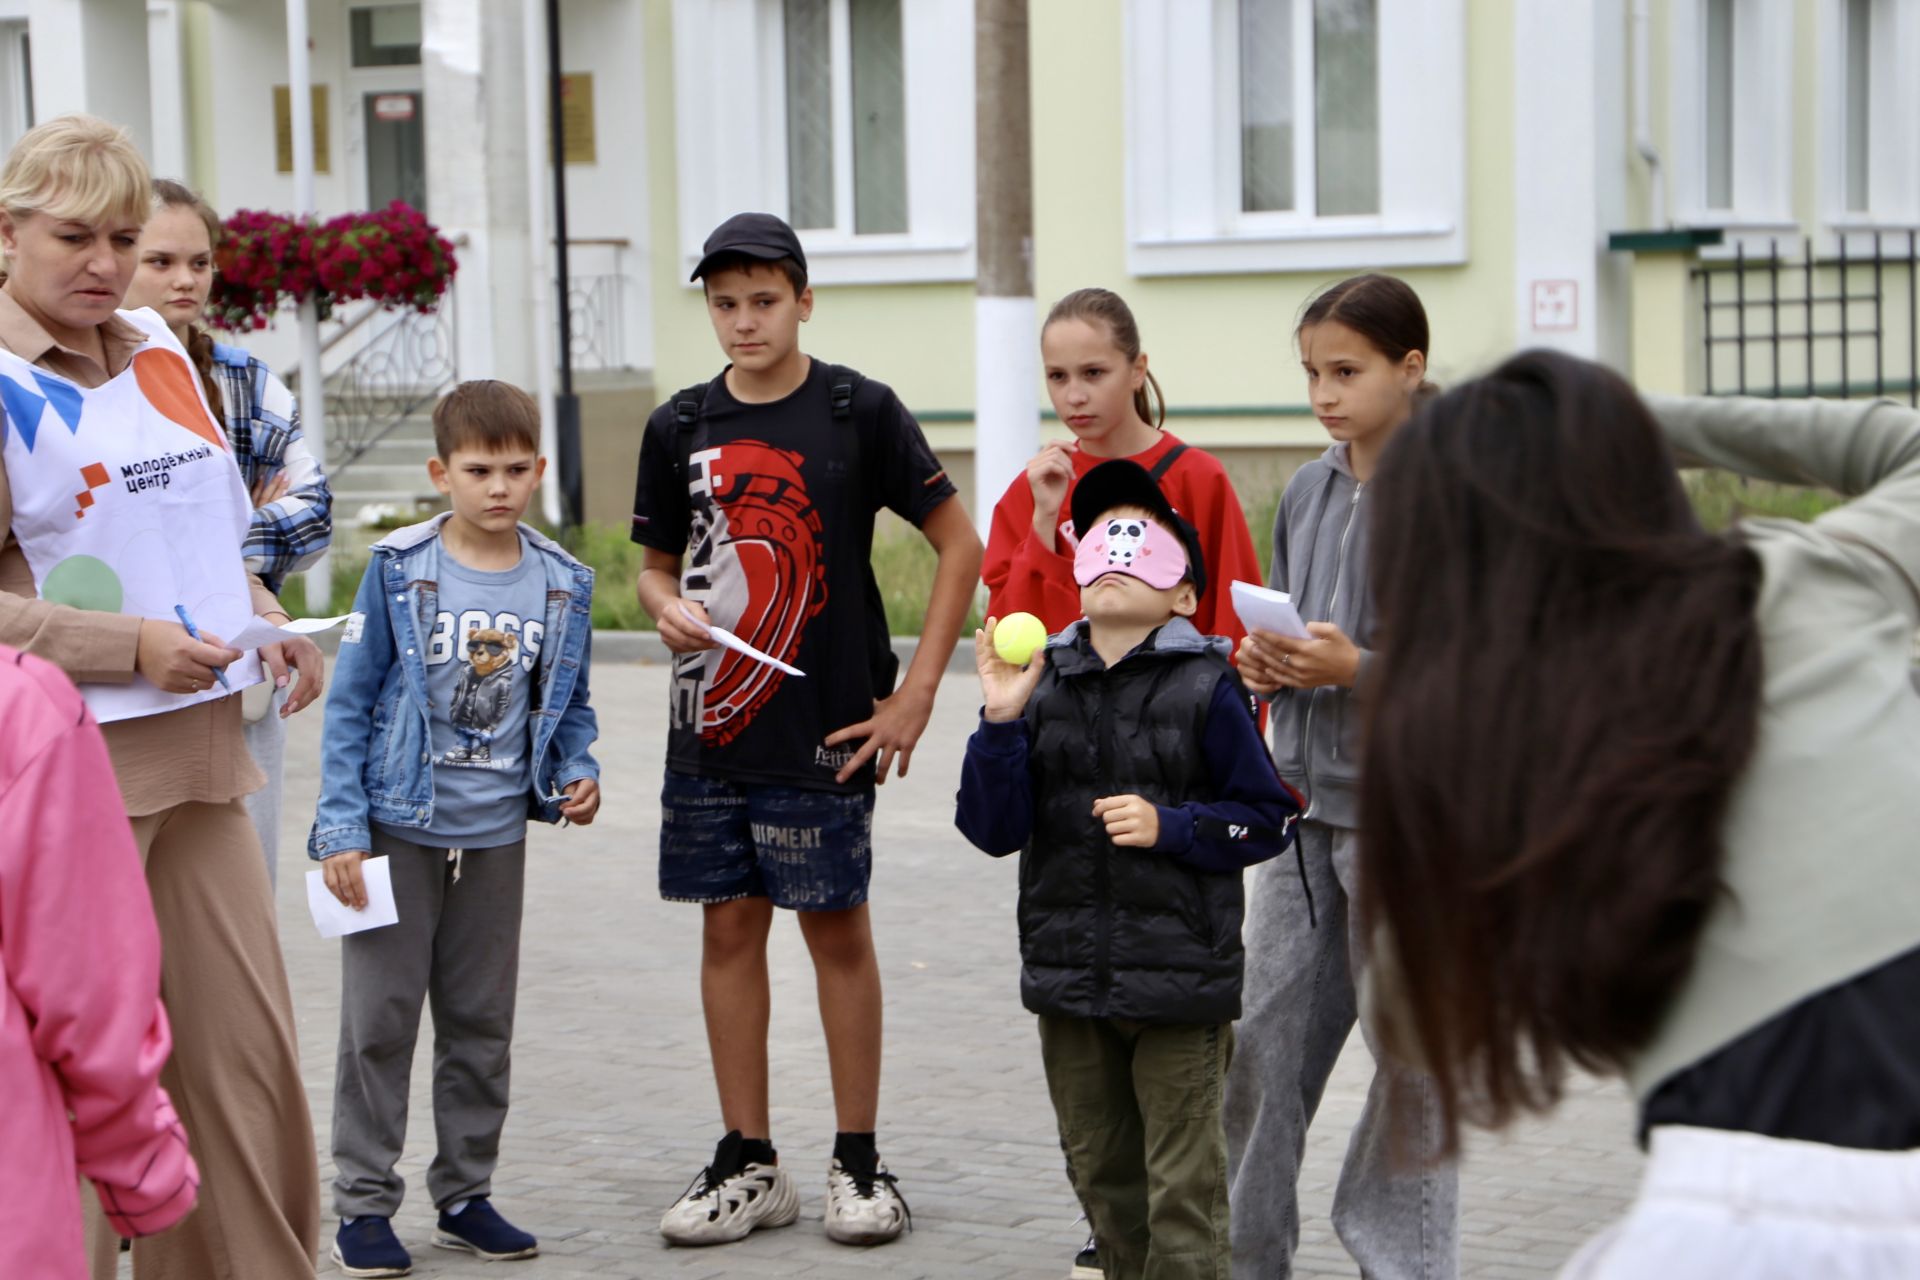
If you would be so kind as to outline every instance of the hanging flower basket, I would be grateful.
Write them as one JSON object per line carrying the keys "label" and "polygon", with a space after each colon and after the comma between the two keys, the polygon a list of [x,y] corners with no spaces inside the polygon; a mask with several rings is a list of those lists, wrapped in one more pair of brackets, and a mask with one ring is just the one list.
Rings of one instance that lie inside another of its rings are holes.
{"label": "hanging flower basket", "polygon": [[218,268],[206,313],[211,324],[229,331],[265,329],[281,306],[314,299],[323,320],[340,304],[367,298],[387,308],[431,313],[437,309],[457,270],[454,247],[419,211],[399,200],[381,210],[343,214],[323,223],[270,212],[241,209],[226,220],[224,239],[215,256]]}

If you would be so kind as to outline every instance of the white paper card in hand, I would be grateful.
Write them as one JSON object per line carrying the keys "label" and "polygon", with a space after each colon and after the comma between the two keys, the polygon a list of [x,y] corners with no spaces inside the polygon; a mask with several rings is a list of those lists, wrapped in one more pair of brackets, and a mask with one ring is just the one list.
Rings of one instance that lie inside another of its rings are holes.
{"label": "white paper card in hand", "polygon": [[323,869],[307,871],[307,885],[310,910],[321,937],[332,938],[398,923],[398,914],[391,884],[389,859],[385,856],[363,859],[361,869],[367,902],[365,909],[356,910],[341,903],[326,886]]}
{"label": "white paper card in hand", "polygon": [[348,615],[319,619],[310,618],[293,620],[282,626],[255,615],[234,637],[222,637],[229,647],[244,651],[256,649],[297,637],[311,635],[327,630],[347,620]]}
{"label": "white paper card in hand", "polygon": [[1296,639],[1309,640],[1313,638],[1287,593],[1242,581],[1234,581],[1231,585],[1231,599],[1237,615],[1249,631],[1257,628]]}
{"label": "white paper card in hand", "polygon": [[701,622],[682,607],[678,612],[690,624],[701,629],[719,645],[793,676],[805,677],[804,671],[766,653],[746,642],[727,629],[708,623]]}

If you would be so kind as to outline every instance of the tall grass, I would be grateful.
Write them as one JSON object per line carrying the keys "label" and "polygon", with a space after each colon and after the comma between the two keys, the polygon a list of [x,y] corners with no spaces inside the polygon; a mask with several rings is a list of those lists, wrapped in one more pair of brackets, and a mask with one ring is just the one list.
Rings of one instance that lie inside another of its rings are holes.
{"label": "tall grass", "polygon": [[1709,470],[1684,472],[1683,479],[1695,509],[1703,524],[1711,530],[1723,530],[1739,519],[1751,517],[1783,517],[1806,522],[1842,503],[1838,495],[1824,489],[1785,485],[1747,479],[1723,471]]}

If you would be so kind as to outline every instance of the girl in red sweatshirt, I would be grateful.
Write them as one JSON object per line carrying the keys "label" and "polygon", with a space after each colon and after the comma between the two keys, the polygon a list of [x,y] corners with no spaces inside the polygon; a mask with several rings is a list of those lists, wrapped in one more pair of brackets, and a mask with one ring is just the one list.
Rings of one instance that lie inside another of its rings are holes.
{"label": "girl in red sweatshirt", "polygon": [[1069,496],[1079,477],[1109,458],[1130,458],[1152,474],[1180,516],[1196,528],[1208,568],[1209,586],[1192,621],[1202,634],[1227,636],[1237,644],[1245,632],[1230,604],[1229,585],[1234,579],[1261,582],[1255,549],[1239,502],[1219,460],[1164,431],[1165,403],[1142,350],[1137,326],[1128,305],[1112,291],[1087,287],[1065,296],[1052,307],[1040,337],[1047,385],[1055,413],[1074,435],[1071,443],[1048,442],[1013,481],[995,507],[983,571],[990,593],[989,614],[1002,618],[1023,610],[1039,617],[1051,635],[1081,618],[1080,589],[1074,578]]}

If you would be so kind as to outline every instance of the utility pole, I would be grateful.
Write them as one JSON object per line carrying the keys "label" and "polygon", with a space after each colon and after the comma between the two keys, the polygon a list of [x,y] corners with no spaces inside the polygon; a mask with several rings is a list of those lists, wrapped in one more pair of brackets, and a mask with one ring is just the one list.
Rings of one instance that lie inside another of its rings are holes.
{"label": "utility pole", "polygon": [[548,104],[550,116],[554,236],[557,290],[559,390],[557,398],[557,430],[561,484],[567,525],[576,526],[583,520],[583,488],[580,407],[574,388],[571,364],[571,321],[565,164],[564,87],[561,44],[560,0],[545,0],[548,65]]}
{"label": "utility pole", "polygon": [[1033,273],[1032,153],[1030,121],[1028,0],[976,0],[976,159],[977,225],[975,452],[974,519],[984,539],[997,498],[1037,449],[1039,416],[1037,407],[1038,359]]}

